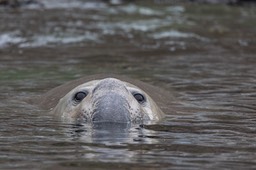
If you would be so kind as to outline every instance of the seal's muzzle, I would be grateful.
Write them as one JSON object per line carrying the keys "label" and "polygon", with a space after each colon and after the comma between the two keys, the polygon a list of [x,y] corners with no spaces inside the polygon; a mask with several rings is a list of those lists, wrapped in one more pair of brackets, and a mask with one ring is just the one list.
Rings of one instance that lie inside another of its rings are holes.
{"label": "seal's muzzle", "polygon": [[94,101],[94,113],[92,116],[92,121],[95,122],[110,122],[127,123],[131,121],[131,114],[129,108],[128,96],[130,95],[128,90],[126,88],[122,82],[116,79],[105,79],[100,82],[97,85],[94,89],[92,93]]}
{"label": "seal's muzzle", "polygon": [[97,102],[96,105],[94,112],[94,113],[92,116],[92,121],[95,122],[111,122],[122,123],[126,123],[130,122],[131,117],[129,112],[128,107],[129,106],[126,98],[117,93],[111,93],[109,94],[105,94],[102,96],[100,98]]}

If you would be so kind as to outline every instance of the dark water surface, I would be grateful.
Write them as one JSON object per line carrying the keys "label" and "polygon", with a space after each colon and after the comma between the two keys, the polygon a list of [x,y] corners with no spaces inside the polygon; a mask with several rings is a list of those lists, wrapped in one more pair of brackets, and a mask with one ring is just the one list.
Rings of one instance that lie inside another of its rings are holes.
{"label": "dark water surface", "polygon": [[[235,6],[184,4],[173,4],[174,1],[144,1],[116,6],[94,1],[84,1],[44,0],[41,5],[30,5],[18,9],[0,8],[0,149],[0,169],[141,169],[256,169],[256,59],[256,6]],[[173,91],[177,98],[174,107],[175,112],[166,113],[167,117],[162,122],[152,125],[125,127],[98,126],[94,127],[69,124],[56,120],[50,115],[36,107],[25,102],[29,97],[41,94],[54,87],[68,81],[79,77],[97,73],[116,73],[129,76],[158,86],[169,91]]]}

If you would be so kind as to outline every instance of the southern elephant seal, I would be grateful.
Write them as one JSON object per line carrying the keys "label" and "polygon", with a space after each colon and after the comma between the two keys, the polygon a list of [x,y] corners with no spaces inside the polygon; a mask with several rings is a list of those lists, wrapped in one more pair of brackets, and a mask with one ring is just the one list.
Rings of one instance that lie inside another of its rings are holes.
{"label": "southern elephant seal", "polygon": [[65,121],[72,122],[76,121],[83,122],[109,122],[124,123],[133,122],[156,121],[161,120],[165,115],[163,111],[168,104],[170,95],[158,88],[140,81],[120,76],[112,75],[96,75],[78,79],[55,88],[40,97],[40,104],[43,108],[50,109],[52,113],[60,117]]}

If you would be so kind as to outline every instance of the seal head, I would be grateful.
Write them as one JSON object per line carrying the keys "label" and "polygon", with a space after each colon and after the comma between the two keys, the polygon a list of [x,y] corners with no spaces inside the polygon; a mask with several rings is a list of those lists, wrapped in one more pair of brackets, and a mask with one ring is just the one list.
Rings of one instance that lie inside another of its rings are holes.
{"label": "seal head", "polygon": [[52,111],[54,114],[58,115],[63,119],[67,121],[92,122],[114,122],[118,123],[141,122],[151,120],[158,120],[162,117],[163,113],[162,112],[148,94],[139,88],[129,83],[113,78],[107,78],[100,80],[95,80],[82,84],[78,86],[73,89],[62,98],[60,100],[56,106]]}

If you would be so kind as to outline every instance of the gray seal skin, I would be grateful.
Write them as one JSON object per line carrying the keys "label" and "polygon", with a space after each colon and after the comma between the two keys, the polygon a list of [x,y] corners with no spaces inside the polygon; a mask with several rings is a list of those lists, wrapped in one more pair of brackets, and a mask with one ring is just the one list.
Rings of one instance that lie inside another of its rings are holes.
{"label": "gray seal skin", "polygon": [[168,107],[168,102],[170,102],[171,98],[170,94],[158,88],[134,79],[113,75],[94,75],[75,80],[55,88],[51,90],[39,98],[40,106],[46,109],[50,109],[52,114],[56,115],[66,122],[108,122],[125,123],[134,122],[157,121],[161,120],[165,115],[163,111]]}

